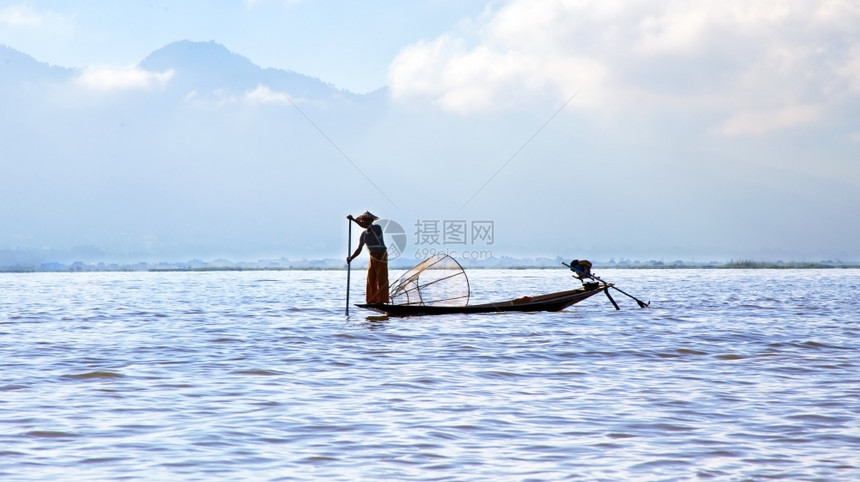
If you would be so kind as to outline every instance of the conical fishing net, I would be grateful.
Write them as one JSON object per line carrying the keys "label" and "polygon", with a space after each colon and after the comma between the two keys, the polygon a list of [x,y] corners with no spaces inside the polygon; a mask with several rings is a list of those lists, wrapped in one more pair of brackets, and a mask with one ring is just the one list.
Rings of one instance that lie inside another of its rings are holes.
{"label": "conical fishing net", "polygon": [[467,306],[470,295],[468,278],[459,263],[448,255],[436,254],[426,259],[406,272],[390,286],[390,303],[400,305],[449,306]]}

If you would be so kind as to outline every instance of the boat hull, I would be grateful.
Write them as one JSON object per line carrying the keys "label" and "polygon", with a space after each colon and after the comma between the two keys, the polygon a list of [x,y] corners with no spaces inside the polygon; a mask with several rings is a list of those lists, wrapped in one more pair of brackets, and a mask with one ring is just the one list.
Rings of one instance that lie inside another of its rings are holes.
{"label": "boat hull", "polygon": [[601,284],[603,283],[571,290],[531,297],[524,297],[508,301],[462,306],[393,305],[381,303],[357,304],[358,307],[368,309],[394,317],[419,316],[451,314],[516,312],[559,311],[608,289],[612,284]]}

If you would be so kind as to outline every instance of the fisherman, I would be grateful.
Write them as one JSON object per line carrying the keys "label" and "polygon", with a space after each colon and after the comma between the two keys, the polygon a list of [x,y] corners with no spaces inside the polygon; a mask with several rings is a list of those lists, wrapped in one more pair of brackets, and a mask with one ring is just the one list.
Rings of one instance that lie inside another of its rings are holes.
{"label": "fisherman", "polygon": [[367,275],[366,298],[366,303],[389,303],[388,262],[387,250],[384,242],[382,227],[373,223],[378,217],[367,211],[354,218],[351,214],[346,217],[357,224],[365,230],[361,234],[358,246],[354,253],[346,259],[348,264],[359,255],[362,250],[363,246],[367,245],[370,258]]}

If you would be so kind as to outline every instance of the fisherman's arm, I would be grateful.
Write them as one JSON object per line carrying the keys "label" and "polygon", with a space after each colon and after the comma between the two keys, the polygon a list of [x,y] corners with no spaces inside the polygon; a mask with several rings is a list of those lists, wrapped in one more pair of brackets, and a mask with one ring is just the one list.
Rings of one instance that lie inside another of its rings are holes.
{"label": "fisherman's arm", "polygon": [[347,257],[347,262],[348,264],[361,253],[362,249],[363,248],[365,244],[364,240],[364,236],[361,236],[360,239],[358,246],[354,253],[351,256]]}

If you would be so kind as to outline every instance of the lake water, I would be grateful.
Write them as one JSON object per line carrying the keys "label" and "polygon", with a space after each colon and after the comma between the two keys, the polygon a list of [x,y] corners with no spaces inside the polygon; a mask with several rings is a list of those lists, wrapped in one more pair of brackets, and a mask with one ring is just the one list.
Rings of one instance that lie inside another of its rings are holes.
{"label": "lake water", "polygon": [[[559,313],[464,315],[368,321],[369,312],[354,308],[344,317],[345,271],[272,271],[268,272],[0,274],[0,480],[296,480],[311,479],[486,480],[560,479],[603,480],[782,479],[860,480],[860,270],[596,270],[628,293],[652,302],[647,310],[615,291],[619,312],[601,294]],[[563,270],[474,270],[469,273],[474,303],[570,289],[575,281]],[[363,273],[353,271],[351,300],[363,300]]]}

